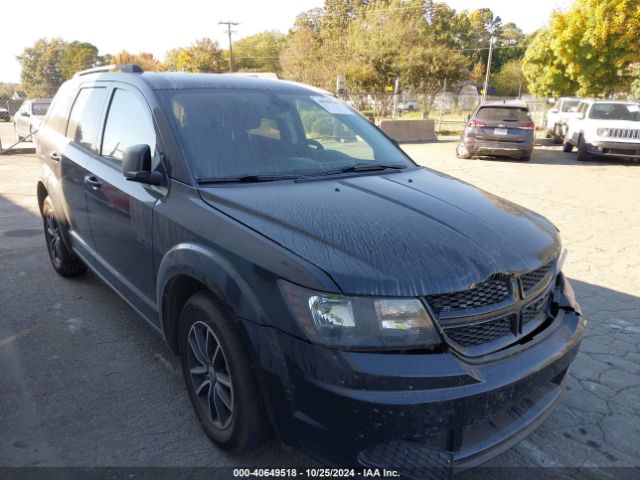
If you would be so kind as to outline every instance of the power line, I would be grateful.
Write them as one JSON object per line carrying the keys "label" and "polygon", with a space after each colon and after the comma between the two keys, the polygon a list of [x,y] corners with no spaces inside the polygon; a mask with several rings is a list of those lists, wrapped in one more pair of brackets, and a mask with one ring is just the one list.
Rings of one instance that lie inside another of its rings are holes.
{"label": "power line", "polygon": [[239,25],[239,23],[228,20],[229,21],[221,21],[217,23],[220,25],[226,25],[227,27],[226,33],[228,34],[229,50],[229,72],[233,72],[234,68],[233,67],[233,63],[232,42],[232,38],[231,40],[232,33],[237,33],[230,28],[230,27]]}

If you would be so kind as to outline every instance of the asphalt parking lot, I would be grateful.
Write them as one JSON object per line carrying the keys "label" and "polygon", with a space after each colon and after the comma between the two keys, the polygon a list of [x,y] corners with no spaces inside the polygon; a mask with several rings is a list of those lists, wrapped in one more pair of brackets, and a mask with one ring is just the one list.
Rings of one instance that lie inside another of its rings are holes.
{"label": "asphalt parking lot", "polygon": [[[252,453],[237,457],[223,453],[210,443],[200,429],[183,386],[178,361],[152,330],[92,273],[76,279],[62,279],[50,268],[35,196],[36,159],[33,155],[0,156],[0,389],[0,466],[250,466],[257,467],[310,465],[308,457],[285,450],[275,441]],[[492,461],[491,466],[595,467],[608,475],[625,479],[629,472],[607,467],[640,466],[640,213],[640,164],[634,161],[582,163],[542,139],[530,163],[502,160],[456,160],[454,138],[443,138],[437,143],[403,146],[418,163],[459,178],[548,216],[559,228],[569,255],[565,269],[589,320],[586,337],[572,370],[568,389],[555,413],[530,437]],[[0,135],[9,125],[1,124]],[[470,471],[465,478],[477,478]]]}

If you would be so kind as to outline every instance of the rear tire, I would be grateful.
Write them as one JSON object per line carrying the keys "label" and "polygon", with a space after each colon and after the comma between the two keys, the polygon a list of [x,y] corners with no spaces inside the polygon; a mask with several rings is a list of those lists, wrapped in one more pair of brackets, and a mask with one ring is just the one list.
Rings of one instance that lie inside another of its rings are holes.
{"label": "rear tire", "polygon": [[456,150],[456,154],[457,158],[462,159],[471,159],[473,155],[469,153],[466,147],[463,143],[459,143]]}
{"label": "rear tire", "polygon": [[563,144],[562,149],[563,152],[568,153],[572,152],[573,150],[573,146],[572,144],[565,141]]}
{"label": "rear tire", "polygon": [[520,158],[521,161],[527,162],[531,160],[532,155],[530,153],[529,155],[525,155],[521,157]]}
{"label": "rear tire", "polygon": [[47,196],[44,201],[42,211],[45,239],[52,264],[56,272],[62,276],[69,277],[80,275],[86,272],[87,268],[80,258],[68,248],[64,241],[63,237],[64,231],[54,210],[50,197]]}
{"label": "rear tire", "polygon": [[248,451],[258,446],[268,439],[270,430],[251,360],[235,322],[210,292],[203,291],[193,295],[186,303],[181,314],[179,326],[179,352],[183,373],[189,396],[203,430],[220,448],[236,453]]}

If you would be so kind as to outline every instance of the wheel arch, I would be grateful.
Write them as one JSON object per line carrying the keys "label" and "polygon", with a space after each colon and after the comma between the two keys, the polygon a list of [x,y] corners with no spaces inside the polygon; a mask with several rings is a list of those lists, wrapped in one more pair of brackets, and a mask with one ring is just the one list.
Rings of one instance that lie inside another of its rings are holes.
{"label": "wheel arch", "polygon": [[163,258],[158,269],[156,290],[159,305],[159,320],[165,339],[174,353],[178,353],[178,324],[181,310],[188,298],[198,291],[205,289],[212,293],[233,318],[242,318],[259,322],[265,316],[257,297],[249,285],[230,262],[217,253],[201,245],[192,243],[180,243],[167,252]]}
{"label": "wheel arch", "polygon": [[46,187],[42,181],[38,181],[37,188],[37,199],[40,213],[42,214],[43,207],[44,201],[48,195],[48,191]]}

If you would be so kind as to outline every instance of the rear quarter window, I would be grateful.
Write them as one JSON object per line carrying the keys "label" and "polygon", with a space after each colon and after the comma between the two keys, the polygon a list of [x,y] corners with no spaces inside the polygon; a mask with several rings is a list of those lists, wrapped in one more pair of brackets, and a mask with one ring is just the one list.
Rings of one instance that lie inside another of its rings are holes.
{"label": "rear quarter window", "polygon": [[99,123],[106,95],[107,89],[103,87],[90,87],[81,89],[78,94],[72,108],[67,128],[67,136],[70,140],[79,144],[85,148],[93,151],[97,151],[96,143]]}
{"label": "rear quarter window", "polygon": [[73,103],[75,90],[69,84],[63,84],[58,91],[53,100],[51,105],[48,110],[47,116],[45,120],[45,125],[50,128],[63,135],[64,135],[70,110]]}

